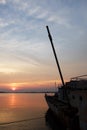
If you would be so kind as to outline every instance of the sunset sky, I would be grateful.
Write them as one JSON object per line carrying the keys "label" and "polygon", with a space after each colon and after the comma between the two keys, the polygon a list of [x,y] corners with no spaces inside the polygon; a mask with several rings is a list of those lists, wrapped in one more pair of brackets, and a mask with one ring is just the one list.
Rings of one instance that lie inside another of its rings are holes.
{"label": "sunset sky", "polygon": [[46,25],[48,25],[50,29],[53,39],[57,54],[65,81],[69,80],[72,77],[80,75],[87,74],[87,0],[0,0],[0,90],[15,89],[20,89],[37,88],[39,87],[44,88],[52,86],[55,87],[55,82],[60,85],[60,80],[52,50],[46,29]]}

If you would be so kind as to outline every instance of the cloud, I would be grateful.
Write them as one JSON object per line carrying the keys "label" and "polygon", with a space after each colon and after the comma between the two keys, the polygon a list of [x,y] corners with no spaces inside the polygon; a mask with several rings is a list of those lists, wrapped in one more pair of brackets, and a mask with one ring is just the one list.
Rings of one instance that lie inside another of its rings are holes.
{"label": "cloud", "polygon": [[50,15],[47,19],[47,21],[56,23],[57,24],[62,25],[66,27],[71,27],[70,23],[69,23],[68,19],[64,18],[59,15],[58,16],[54,14],[55,15]]}
{"label": "cloud", "polygon": [[[86,44],[83,45],[84,41],[86,41],[85,36],[86,38],[86,31],[83,38],[79,35],[82,35],[82,30],[87,30],[86,28],[87,18],[87,14],[85,13],[87,9],[85,4],[84,8],[83,10],[82,5],[83,4],[79,3],[79,9],[77,5],[77,3],[72,4],[72,6],[66,3],[60,2],[62,4],[58,4],[56,0],[53,1],[51,0],[49,4],[45,3],[49,1],[50,0],[42,0],[44,1],[38,0],[28,0],[30,1],[24,0],[8,0],[8,2],[6,6],[2,6],[0,10],[0,39],[0,54],[1,60],[0,58],[1,63],[7,63],[11,61],[15,64],[16,63],[20,65],[27,64],[35,65],[40,67],[40,65],[46,67],[52,65],[53,67],[54,61],[53,64],[51,58],[52,60],[53,53],[49,51],[51,51],[50,43],[46,40],[48,39],[47,34],[45,27],[45,23],[49,25],[52,30],[54,37],[56,49],[62,57],[63,54],[63,57],[64,61],[68,61],[67,65],[68,64],[70,60],[69,58],[74,59],[74,54],[77,57],[76,62],[78,62],[78,56],[80,52],[84,53],[84,57],[83,60],[85,60],[87,50],[86,45]],[[82,43],[80,46],[80,42]],[[73,53],[73,51],[77,52]],[[77,49],[78,51],[75,50]]]}
{"label": "cloud", "polygon": [[6,21],[4,18],[0,18],[0,27],[3,27],[1,28],[8,26],[12,24],[15,24],[15,21],[14,20],[10,20]]}
{"label": "cloud", "polygon": [[35,20],[43,20],[44,23],[44,21],[46,22],[53,23],[53,22],[57,24],[64,25],[65,27],[69,27],[70,26],[69,19],[69,18],[64,16],[67,11],[63,10],[65,11],[62,11],[62,15],[61,16],[60,10],[59,8],[55,14],[55,12],[52,7],[48,8],[47,4],[45,7],[41,5],[43,5],[43,1],[40,5],[38,0],[37,1],[37,3],[34,3],[34,1],[25,1],[21,0],[21,3],[20,0],[19,1],[15,0],[13,2],[15,8],[20,11],[24,13],[24,15],[25,13],[27,17],[30,17]]}
{"label": "cloud", "polygon": [[38,6],[32,9],[31,7],[28,11],[29,16],[33,15],[31,16],[33,16],[38,13],[39,13],[40,9],[40,7]]}
{"label": "cloud", "polygon": [[6,4],[6,0],[0,0],[0,4]]}
{"label": "cloud", "polygon": [[7,22],[0,18],[0,27],[5,27],[9,25],[8,22]]}

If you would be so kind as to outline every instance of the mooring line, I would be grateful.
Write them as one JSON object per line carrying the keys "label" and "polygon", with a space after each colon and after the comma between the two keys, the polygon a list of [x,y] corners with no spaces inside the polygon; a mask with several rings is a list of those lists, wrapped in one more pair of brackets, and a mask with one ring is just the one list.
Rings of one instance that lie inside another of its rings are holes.
{"label": "mooring line", "polygon": [[43,117],[35,117],[37,118],[33,118],[22,120],[14,121],[10,122],[0,123],[0,127],[2,125],[6,125],[16,123],[23,122],[27,121],[38,120],[42,118],[45,118]]}

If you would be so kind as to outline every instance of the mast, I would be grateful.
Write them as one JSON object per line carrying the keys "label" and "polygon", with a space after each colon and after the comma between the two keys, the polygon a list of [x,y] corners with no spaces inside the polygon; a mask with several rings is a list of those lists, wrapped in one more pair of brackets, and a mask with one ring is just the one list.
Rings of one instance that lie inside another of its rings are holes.
{"label": "mast", "polygon": [[48,34],[48,36],[50,40],[53,51],[56,62],[57,66],[60,76],[62,82],[63,88],[65,84],[64,85],[64,81],[63,77],[59,63],[56,52],[54,46],[51,34],[50,33],[49,28],[50,27],[46,26]]}

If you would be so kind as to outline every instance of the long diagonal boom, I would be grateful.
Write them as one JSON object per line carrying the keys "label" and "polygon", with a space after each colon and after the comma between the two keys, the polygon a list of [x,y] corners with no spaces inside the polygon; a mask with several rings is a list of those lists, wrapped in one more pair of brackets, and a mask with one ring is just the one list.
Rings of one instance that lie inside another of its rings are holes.
{"label": "long diagonal boom", "polygon": [[50,33],[49,28],[50,27],[46,26],[48,34],[48,36],[50,40],[53,51],[56,62],[60,76],[62,83],[63,87],[65,85],[64,82],[63,76],[61,70],[58,60],[56,52],[54,46],[51,34]]}

